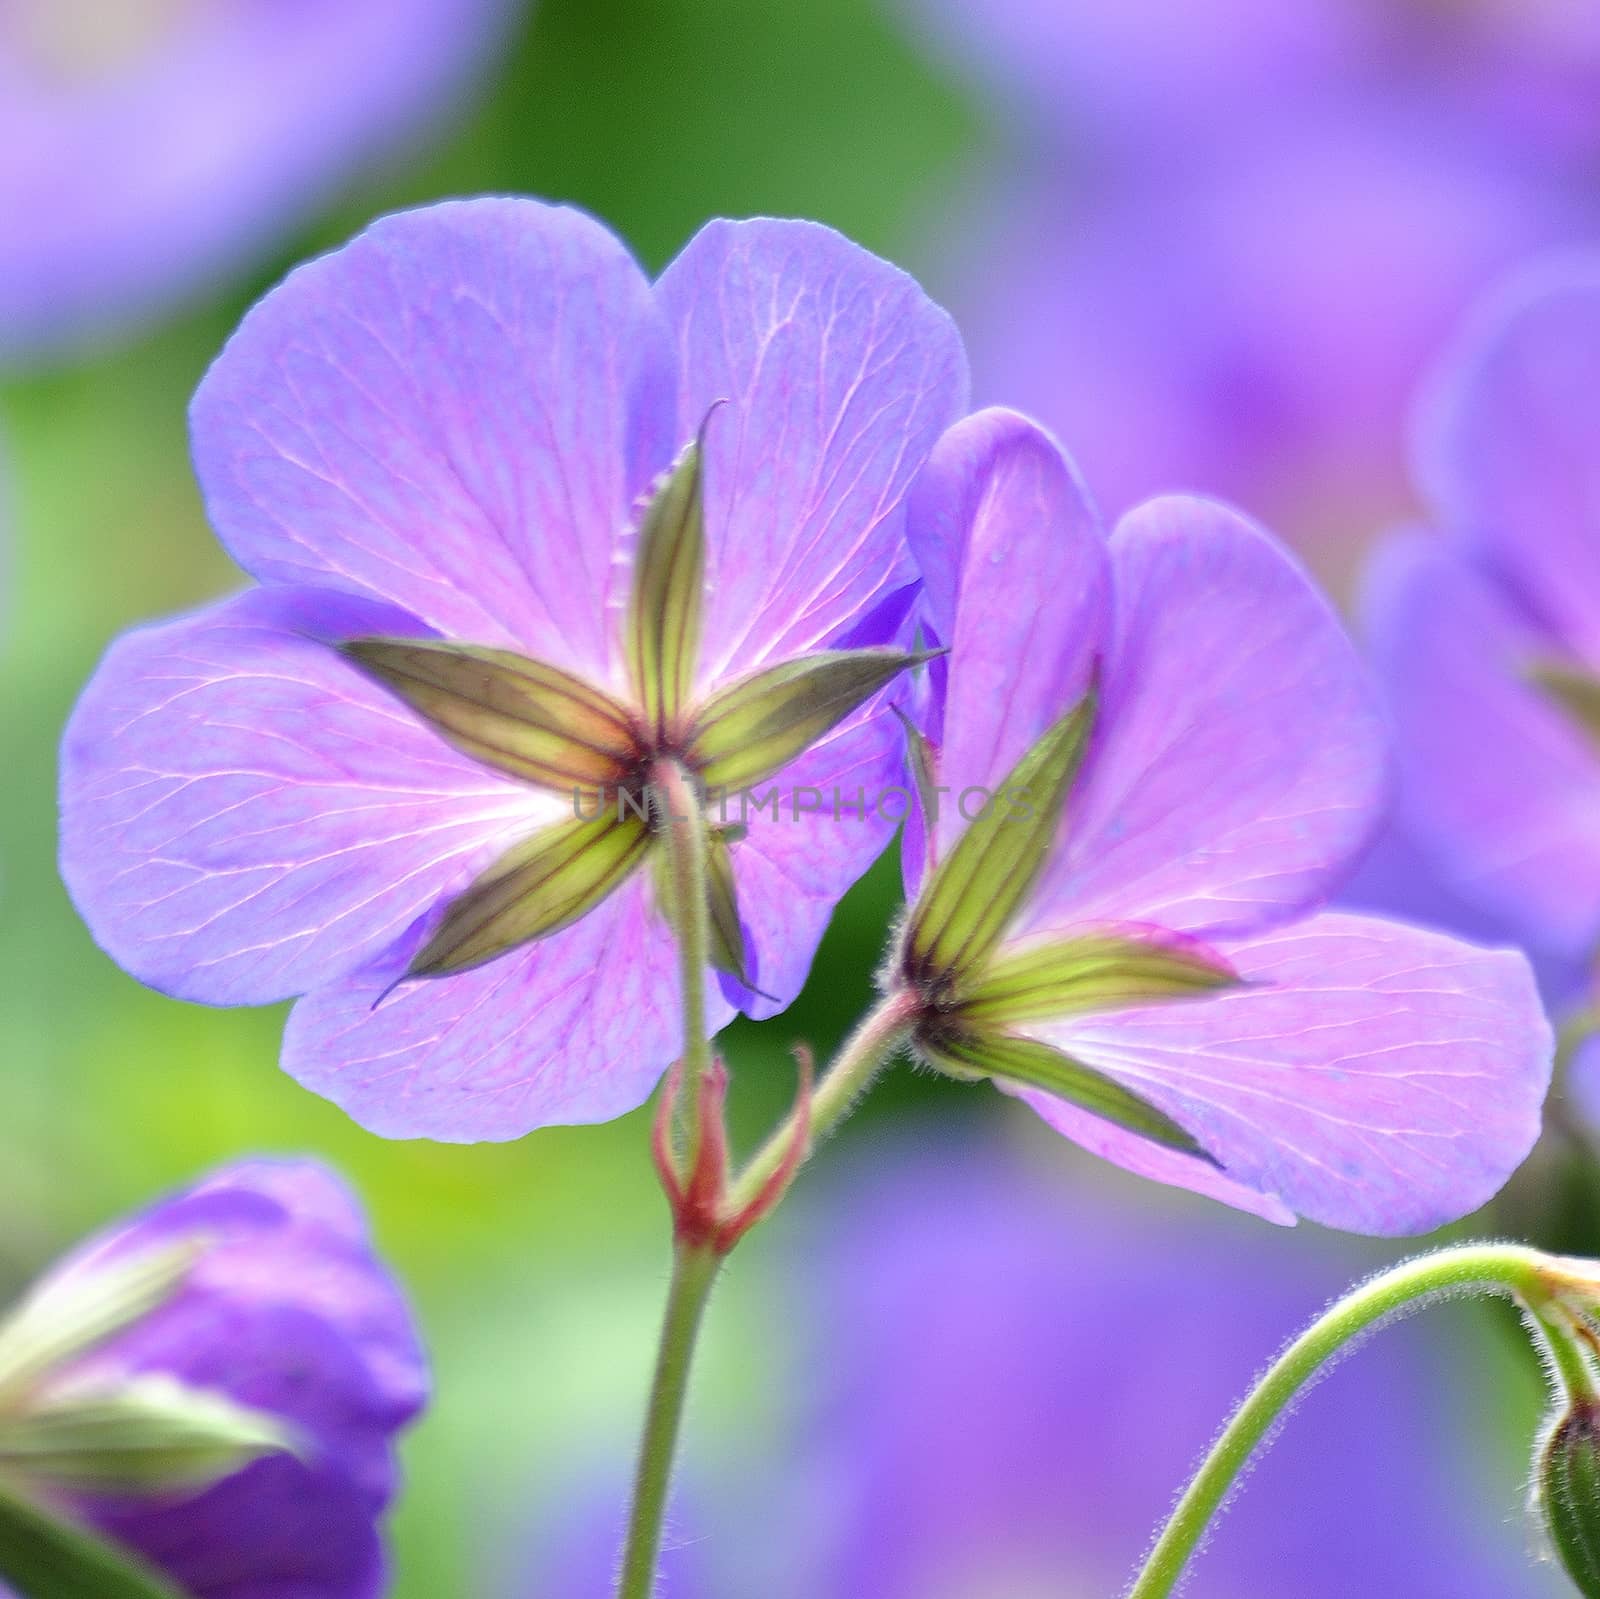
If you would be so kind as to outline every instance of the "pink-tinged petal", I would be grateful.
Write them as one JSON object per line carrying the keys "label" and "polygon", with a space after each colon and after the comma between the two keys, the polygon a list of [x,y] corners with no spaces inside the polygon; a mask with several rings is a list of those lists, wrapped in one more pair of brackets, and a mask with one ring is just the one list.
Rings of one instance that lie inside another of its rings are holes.
{"label": "pink-tinged petal", "polygon": [[[406,969],[423,927],[365,969],[308,995],[294,1009],[286,1027],[282,1065],[300,1083],[337,1104],[361,1125],[382,1136],[466,1143],[513,1140],[537,1127],[605,1121],[639,1106],[682,1046],[676,953],[666,923],[651,909],[651,875],[644,871],[565,932],[515,950],[480,968],[446,978],[395,982]],[[713,1032],[727,1023],[733,1011],[708,977],[708,1015]]]}
{"label": "pink-tinged petal", "polygon": [[709,598],[701,666],[708,681],[739,674],[834,639],[912,575],[903,542],[904,493],[942,430],[966,408],[966,359],[953,323],[907,275],[819,224],[796,221],[711,222],[693,238],[658,283],[658,295],[679,340],[679,432],[691,432],[717,400],[728,402],[709,423],[706,475]]}
{"label": "pink-tinged petal", "polygon": [[1050,1124],[1119,1165],[1286,1221],[1291,1213],[1346,1230],[1385,1235],[1425,1232],[1473,1211],[1492,1197],[1533,1147],[1550,1078],[1553,1039],[1527,962],[1519,952],[1485,950],[1439,934],[1373,918],[1331,913],[1221,948],[1249,986],[1199,1000],[1054,1024],[1040,1035],[1149,1099],[1191,1132],[1222,1165],[1223,1173],[1158,1149],[1036,1093],[1023,1096]]}
{"label": "pink-tinged petal", "polygon": [[1593,666],[1600,667],[1600,328],[1600,256],[1574,258],[1529,274],[1483,309],[1442,371],[1421,416],[1419,473],[1444,526],[1468,539],[1488,565],[1506,576],[1530,607]]}
{"label": "pink-tinged petal", "polygon": [[416,630],[416,623],[392,608],[324,591],[270,589],[251,592],[188,617],[130,633],[113,646],[78,703],[63,742],[61,870],[75,902],[101,947],[140,980],[180,997],[216,1004],[265,1003],[296,995],[369,959],[505,842],[538,826],[561,802],[497,775],[457,753],[323,641],[362,633]]}
{"label": "pink-tinged petal", "polygon": [[[763,994],[739,994],[740,1008],[756,1018],[775,1015],[793,1002],[804,985],[820,940],[841,898],[885,850],[911,804],[903,756],[903,733],[891,715],[882,711],[865,719],[855,718],[746,797],[729,795],[722,810],[730,824],[745,823],[749,832],[732,850],[738,905],[746,937],[749,977]],[[755,808],[770,795],[777,796],[777,815],[770,804]]]}
{"label": "pink-tinged petal", "polygon": [[1525,675],[1531,662],[1551,660],[1551,647],[1513,611],[1498,589],[1441,541],[1415,534],[1390,541],[1370,570],[1366,601],[1374,655],[1390,698],[1397,738],[1401,810],[1408,826],[1455,889],[1507,921],[1535,947],[1558,954],[1585,954],[1600,936],[1600,751],[1573,719]]}
{"label": "pink-tinged petal", "polygon": [[934,839],[938,852],[948,848],[987,794],[995,794],[1022,755],[1085,694],[1108,626],[1108,561],[1095,511],[1067,459],[1045,431],[1018,414],[994,408],[969,417],[947,431],[932,454],[910,498],[907,534],[926,586],[925,603],[930,630],[951,652],[940,664],[945,688],[942,719],[927,730],[938,749],[938,783],[944,790]]}
{"label": "pink-tinged petal", "polygon": [[209,512],[220,538],[245,569],[264,581],[319,584],[394,601],[448,637],[511,647],[605,682],[621,683],[614,633],[627,575],[618,558],[635,499],[673,451],[670,339],[646,279],[621,244],[585,214],[522,199],[485,199],[439,205],[383,219],[342,249],[298,269],[248,315],[200,387],[192,409],[195,461]]}
{"label": "pink-tinged petal", "polygon": [[1103,675],[1098,739],[1070,808],[1068,840],[1049,866],[1026,922],[1034,930],[1087,920],[1146,921],[1201,934],[1249,932],[1285,919],[1331,892],[1376,822],[1386,789],[1385,728],[1365,671],[1329,604],[1289,555],[1255,524],[1220,504],[1183,496],[1151,501],[1122,518],[1110,542],[1115,621]]}

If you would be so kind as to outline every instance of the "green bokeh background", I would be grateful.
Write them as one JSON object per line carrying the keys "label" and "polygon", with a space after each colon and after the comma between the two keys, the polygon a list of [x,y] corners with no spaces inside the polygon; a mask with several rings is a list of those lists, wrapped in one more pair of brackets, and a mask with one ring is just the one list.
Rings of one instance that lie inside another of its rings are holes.
{"label": "green bokeh background", "polygon": [[[60,725],[102,648],[123,626],[200,602],[239,581],[207,531],[186,458],[185,411],[189,393],[246,305],[297,259],[342,240],[377,212],[454,193],[507,189],[574,201],[603,216],[656,269],[711,214],[815,216],[912,267],[937,291],[939,221],[994,138],[981,110],[918,52],[896,16],[858,0],[541,0],[488,85],[440,139],[366,179],[247,280],[130,346],[0,389],[17,532],[4,629],[5,717],[0,802],[0,1154],[7,1226],[0,1233],[0,1289],[13,1289],[75,1237],[215,1163],[249,1151],[311,1151],[332,1160],[360,1186],[383,1250],[412,1290],[434,1354],[440,1401],[406,1446],[409,1486],[394,1523],[401,1599],[483,1594],[517,1559],[517,1523],[551,1501],[553,1488],[626,1458],[645,1380],[666,1265],[664,1217],[646,1156],[643,1112],[603,1128],[550,1130],[510,1146],[455,1148],[372,1139],[283,1076],[275,1065],[281,1012],[203,1011],[142,990],[93,948],[55,876],[54,758]],[[772,1445],[792,1393],[789,1298],[804,1287],[780,1273],[782,1227],[746,1248],[714,1315],[690,1445],[731,1465]],[[788,1042],[805,1037],[824,1055],[862,1005],[894,906],[898,871],[884,861],[841,910],[811,989],[785,1017],[724,1036],[736,1080],[735,1127],[749,1141],[779,1113],[793,1085]],[[946,1089],[902,1071],[874,1094],[849,1140],[956,1116],[976,1134],[1010,1118],[994,1096]],[[1525,1374],[1495,1392],[1518,1433],[1528,1426],[1535,1386]]]}

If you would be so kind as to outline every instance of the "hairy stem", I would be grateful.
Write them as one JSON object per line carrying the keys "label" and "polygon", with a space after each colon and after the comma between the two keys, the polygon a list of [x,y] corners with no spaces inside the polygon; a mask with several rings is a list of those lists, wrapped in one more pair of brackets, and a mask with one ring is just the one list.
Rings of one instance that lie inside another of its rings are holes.
{"label": "hairy stem", "polygon": [[753,1201],[769,1178],[780,1168],[798,1133],[797,1118],[804,1113],[807,1147],[833,1129],[847,1114],[878,1073],[908,1038],[915,1009],[914,1002],[903,994],[893,994],[882,1000],[862,1019],[816,1087],[806,1112],[797,1110],[776,1129],[741,1172],[730,1193],[731,1208],[738,1211]]}
{"label": "hairy stem", "polygon": [[1507,1296],[1519,1301],[1549,1343],[1553,1361],[1564,1382],[1588,1381],[1588,1366],[1561,1325],[1561,1314],[1553,1303],[1562,1279],[1562,1261],[1521,1246],[1477,1243],[1442,1250],[1389,1269],[1350,1292],[1288,1346],[1229,1421],[1175,1508],[1127,1595],[1127,1599],[1168,1599],[1254,1452],[1266,1441],[1304,1386],[1356,1338],[1423,1299],[1458,1294]]}
{"label": "hairy stem", "polygon": [[616,1599],[648,1599],[653,1592],[666,1507],[688,1385],[699,1329],[720,1262],[711,1250],[680,1246],[677,1250],[638,1459],[631,1512]]}

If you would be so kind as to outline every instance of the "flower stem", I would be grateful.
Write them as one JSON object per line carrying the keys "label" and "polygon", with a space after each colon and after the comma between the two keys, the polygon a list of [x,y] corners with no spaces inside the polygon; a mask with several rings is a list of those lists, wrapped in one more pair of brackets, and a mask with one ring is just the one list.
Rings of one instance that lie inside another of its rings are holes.
{"label": "flower stem", "polygon": [[916,1007],[912,998],[897,992],[880,1001],[860,1022],[811,1096],[808,1109],[795,1111],[769,1137],[739,1175],[730,1193],[731,1208],[736,1211],[753,1202],[768,1179],[781,1167],[797,1136],[796,1116],[804,1115],[807,1148],[842,1120],[881,1069],[907,1039]]}
{"label": "flower stem", "polygon": [[711,1249],[681,1246],[677,1249],[635,1477],[635,1485],[617,1599],[647,1599],[652,1594],[672,1471],[698,1332],[721,1259]]}
{"label": "flower stem", "polygon": [[1290,1344],[1231,1418],[1170,1517],[1125,1599],[1167,1599],[1256,1449],[1265,1442],[1307,1381],[1357,1337],[1423,1299],[1465,1293],[1514,1297],[1546,1336],[1563,1381],[1588,1380],[1588,1367],[1559,1324],[1559,1313],[1546,1313],[1563,1282],[1561,1261],[1522,1246],[1476,1243],[1442,1250],[1391,1268],[1350,1292]]}
{"label": "flower stem", "polygon": [[[691,774],[675,759],[663,758],[655,763],[650,779],[656,802],[655,819],[668,861],[669,910],[679,957],[683,1027],[683,1068],[681,1104],[693,1107],[698,1101],[700,1083],[710,1065],[711,1053],[706,1022],[705,990],[710,948],[706,819],[699,791]],[[685,1170],[692,1169],[698,1152],[698,1121],[692,1117],[685,1128]]]}

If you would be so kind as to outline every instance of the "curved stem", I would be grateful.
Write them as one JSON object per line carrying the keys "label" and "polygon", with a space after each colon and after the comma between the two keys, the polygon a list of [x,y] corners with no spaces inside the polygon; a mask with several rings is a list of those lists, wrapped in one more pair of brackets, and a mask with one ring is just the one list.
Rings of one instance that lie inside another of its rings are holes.
{"label": "curved stem", "polygon": [[1388,1318],[1424,1299],[1464,1291],[1513,1297],[1525,1306],[1558,1352],[1558,1371],[1570,1382],[1565,1356],[1582,1359],[1545,1313],[1560,1281],[1560,1261],[1515,1245],[1481,1244],[1445,1249],[1387,1270],[1346,1295],[1285,1350],[1229,1421],[1172,1514],[1125,1599],[1167,1599],[1256,1449],[1266,1440],[1304,1385],[1349,1343]]}
{"label": "curved stem", "polygon": [[807,1148],[841,1121],[882,1068],[908,1039],[916,1002],[905,994],[892,994],[878,1003],[860,1022],[814,1090],[806,1111],[797,1109],[769,1137],[739,1175],[730,1192],[730,1208],[736,1212],[755,1201],[765,1183],[782,1165],[798,1133],[797,1118],[804,1113]]}
{"label": "curved stem", "polygon": [[677,1250],[636,1471],[633,1500],[616,1599],[648,1599],[653,1591],[668,1495],[690,1372],[699,1329],[720,1261],[711,1250],[681,1247]]}
{"label": "curved stem", "polygon": [[[683,1026],[683,1073],[681,1103],[688,1108],[698,1103],[699,1085],[712,1060],[704,1004],[710,945],[706,819],[701,797],[691,774],[674,758],[661,758],[652,768],[651,785],[657,801],[654,820],[668,860],[669,910],[679,957]],[[694,1168],[699,1123],[692,1116],[685,1129],[685,1170]]]}

